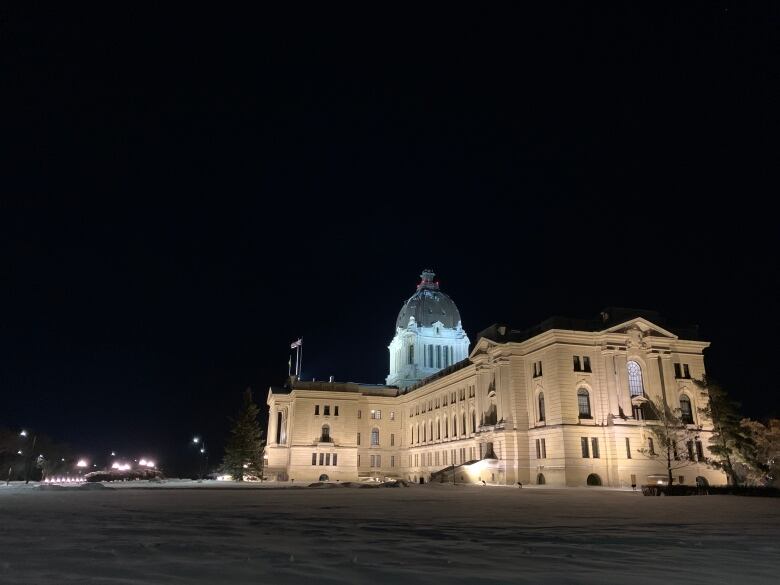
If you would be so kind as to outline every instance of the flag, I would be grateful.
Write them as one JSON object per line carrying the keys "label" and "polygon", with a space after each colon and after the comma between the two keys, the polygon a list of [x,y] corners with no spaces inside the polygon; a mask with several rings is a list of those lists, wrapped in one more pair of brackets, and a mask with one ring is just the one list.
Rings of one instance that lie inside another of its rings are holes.
{"label": "flag", "polygon": [[302,344],[302,338],[299,339],[291,344],[291,349],[293,349],[301,346]]}

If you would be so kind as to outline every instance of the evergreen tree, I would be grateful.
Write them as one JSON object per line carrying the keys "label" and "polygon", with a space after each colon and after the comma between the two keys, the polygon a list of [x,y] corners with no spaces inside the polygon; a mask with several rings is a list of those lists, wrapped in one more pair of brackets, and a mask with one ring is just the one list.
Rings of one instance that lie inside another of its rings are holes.
{"label": "evergreen tree", "polygon": [[748,479],[751,484],[763,486],[775,486],[780,476],[780,419],[770,419],[766,425],[749,419],[743,419],[740,424],[750,435],[755,446],[754,459],[748,467],[746,474]]}
{"label": "evergreen tree", "polygon": [[695,439],[696,433],[695,429],[690,429],[683,419],[681,409],[671,409],[663,399],[658,401],[648,401],[646,404],[651,413],[651,420],[647,424],[647,428],[657,439],[659,450],[645,448],[638,450],[645,456],[663,461],[666,467],[668,480],[668,485],[673,485],[674,479],[673,471],[695,463],[690,457],[691,449],[687,446]]}
{"label": "evergreen tree", "polygon": [[243,405],[238,415],[233,421],[231,433],[226,445],[222,466],[223,471],[232,476],[234,481],[243,481],[245,477],[256,477],[262,479],[263,465],[263,449],[262,430],[258,419],[259,409],[253,400],[251,388],[247,388],[244,394]]}
{"label": "evergreen tree", "polygon": [[742,426],[738,403],[730,399],[723,388],[705,377],[701,380],[694,380],[695,384],[709,395],[706,407],[699,409],[701,413],[712,421],[713,427],[709,448],[712,457],[707,460],[709,465],[726,473],[731,484],[739,486],[742,482],[737,469],[737,464],[744,463],[750,465],[754,458],[755,444],[748,429]]}

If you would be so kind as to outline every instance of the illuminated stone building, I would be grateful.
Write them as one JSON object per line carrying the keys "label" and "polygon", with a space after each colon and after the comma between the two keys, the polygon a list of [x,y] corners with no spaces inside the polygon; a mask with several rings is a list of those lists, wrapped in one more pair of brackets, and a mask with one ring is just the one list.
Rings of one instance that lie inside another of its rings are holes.
{"label": "illuminated stone building", "polygon": [[517,330],[498,324],[480,332],[470,353],[455,302],[441,292],[430,271],[425,271],[414,295],[402,306],[390,346],[390,369],[386,385],[291,380],[283,387],[271,387],[266,400],[270,409],[266,474],[280,479],[307,482],[319,480],[352,481],[368,478],[403,478],[414,482],[451,481],[511,485],[518,483],[558,486],[627,486],[665,480],[666,462],[650,454],[661,450],[649,428],[647,400],[665,396],[667,404],[683,413],[694,436],[676,464],[675,482],[725,483],[725,476],[705,464],[711,425],[700,412],[708,397],[692,382],[705,374],[703,352],[710,343],[699,340],[695,329],[668,328],[656,312],[606,308],[597,319],[581,320],[554,317],[528,330]]}

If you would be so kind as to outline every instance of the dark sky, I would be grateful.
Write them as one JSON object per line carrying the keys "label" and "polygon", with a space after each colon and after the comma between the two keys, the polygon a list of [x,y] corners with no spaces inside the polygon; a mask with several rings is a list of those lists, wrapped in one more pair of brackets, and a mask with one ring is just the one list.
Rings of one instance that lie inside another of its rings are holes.
{"label": "dark sky", "polygon": [[470,337],[497,320],[522,329],[554,314],[590,317],[609,304],[660,310],[673,322],[698,324],[711,344],[706,364],[754,418],[780,414],[776,375],[778,94],[777,7],[716,2],[684,9],[644,3],[611,11],[558,5],[546,12],[440,8],[429,13],[386,5],[383,11],[239,12],[216,5],[208,12],[104,8],[98,12],[32,10],[0,14],[2,101],[0,351],[0,426],[29,426],[68,441],[85,453],[153,454],[170,463],[184,456],[192,433],[202,433],[217,449],[247,385],[263,404],[268,385],[284,381],[291,340],[305,337],[304,376],[380,383],[387,372],[387,350],[398,309],[413,291],[422,267],[432,267],[458,305]]}

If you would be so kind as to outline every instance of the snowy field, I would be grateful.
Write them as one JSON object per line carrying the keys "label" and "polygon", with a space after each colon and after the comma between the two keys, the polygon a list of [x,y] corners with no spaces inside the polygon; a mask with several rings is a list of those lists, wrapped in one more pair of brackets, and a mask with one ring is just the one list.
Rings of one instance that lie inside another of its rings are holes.
{"label": "snowy field", "polygon": [[717,496],[651,498],[624,491],[582,488],[569,490],[435,485],[388,489],[230,489],[211,489],[214,485],[182,484],[178,490],[170,483],[151,489],[32,489],[22,486],[0,487],[0,584],[87,583],[126,584],[398,583],[591,583],[595,584],[680,583],[780,583],[780,499]]}

